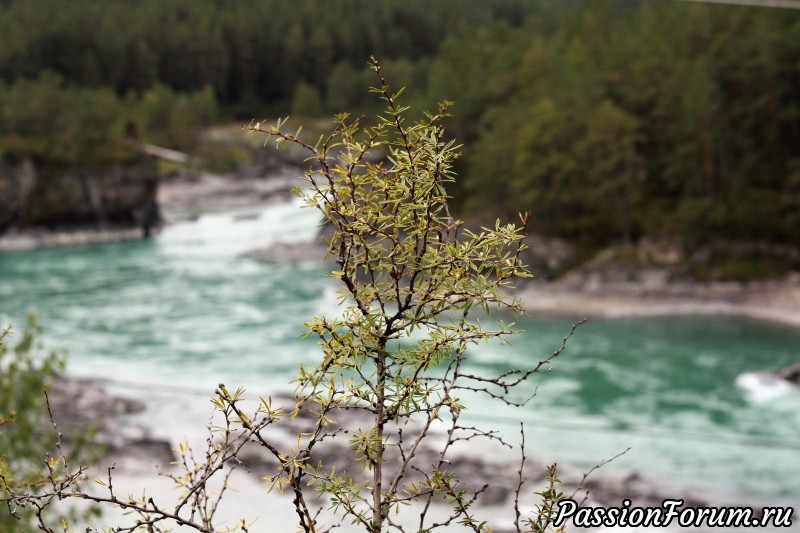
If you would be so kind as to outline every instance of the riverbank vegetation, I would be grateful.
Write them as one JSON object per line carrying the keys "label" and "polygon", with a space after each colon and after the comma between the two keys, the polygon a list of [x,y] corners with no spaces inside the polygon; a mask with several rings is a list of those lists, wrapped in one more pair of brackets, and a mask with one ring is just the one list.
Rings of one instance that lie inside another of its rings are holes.
{"label": "riverbank vegetation", "polygon": [[[190,132],[202,125],[274,115],[329,115],[342,110],[375,111],[363,88],[371,83],[366,58],[372,54],[382,59],[387,77],[409,88],[405,96],[414,110],[426,109],[443,97],[456,103],[448,131],[472,149],[456,166],[464,179],[454,190],[454,208],[468,219],[481,220],[531,209],[535,233],[568,239],[591,251],[611,244],[651,238],[675,240],[690,248],[715,240],[800,244],[800,155],[800,65],[800,15],[796,11],[664,1],[549,1],[445,2],[336,0],[321,10],[316,2],[243,1],[109,2],[77,0],[65,11],[51,0],[7,1],[0,15],[0,155],[103,164],[130,156],[130,138],[191,151],[197,138]],[[40,15],[52,12],[45,25]]]}
{"label": "riverbank vegetation", "polygon": [[[47,417],[51,409],[45,391],[52,388],[54,379],[65,366],[64,354],[57,351],[45,351],[41,341],[41,328],[32,314],[24,327],[14,330],[5,324],[0,329],[0,501],[0,530],[26,532],[37,530],[34,522],[43,509],[33,506],[21,508],[10,504],[8,500],[16,493],[38,494],[47,488],[47,474],[43,468],[43,451],[52,449],[53,441],[52,421]],[[80,433],[75,427],[70,427],[69,445],[65,444],[72,458],[79,462],[94,458],[98,449],[91,441],[95,433],[85,424]],[[48,518],[55,522],[66,519],[78,519],[96,515],[96,508],[87,508],[81,511],[74,509],[47,513]],[[60,470],[63,457],[46,465],[52,473]]]}
{"label": "riverbank vegetation", "polygon": [[[39,328],[32,319],[28,327],[22,330],[12,342],[11,328],[3,325],[0,334],[0,481],[2,485],[2,498],[8,497],[8,490],[33,491],[43,484],[45,477],[41,472],[41,451],[51,443],[43,435],[46,412],[44,393],[48,379],[64,364],[59,353],[41,354],[37,338]],[[35,509],[20,510],[22,522],[9,514],[4,504],[0,510],[0,528],[6,531],[18,530],[20,524],[33,524]]]}

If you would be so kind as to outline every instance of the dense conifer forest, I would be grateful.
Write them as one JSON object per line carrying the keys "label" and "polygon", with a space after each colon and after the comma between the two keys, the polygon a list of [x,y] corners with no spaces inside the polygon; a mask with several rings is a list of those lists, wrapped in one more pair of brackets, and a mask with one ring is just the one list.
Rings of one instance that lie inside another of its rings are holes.
{"label": "dense conifer forest", "polygon": [[376,101],[365,90],[374,83],[366,64],[370,54],[379,58],[391,83],[409,87],[403,100],[418,112],[443,99],[455,101],[448,132],[468,147],[458,169],[462,179],[455,193],[460,212],[471,218],[533,210],[537,231],[597,245],[633,241],[645,236],[674,238],[691,245],[713,238],[800,244],[800,29],[800,11],[669,1],[496,0],[491,2],[402,0],[332,0],[327,2],[266,0],[71,0],[67,9],[59,0],[3,0],[0,6],[0,156],[13,161],[28,157],[57,164],[105,165],[131,158],[130,137],[191,151],[196,129],[218,122],[281,115],[322,116],[345,110],[364,111]]}

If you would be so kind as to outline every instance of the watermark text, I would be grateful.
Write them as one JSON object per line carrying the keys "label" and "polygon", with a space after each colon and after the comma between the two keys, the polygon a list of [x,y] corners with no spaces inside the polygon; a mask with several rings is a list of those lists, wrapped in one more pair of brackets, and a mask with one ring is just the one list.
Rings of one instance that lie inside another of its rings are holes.
{"label": "watermark text", "polygon": [[794,510],[792,507],[763,507],[758,511],[749,507],[683,507],[684,499],[664,499],[659,507],[632,507],[630,499],[623,499],[620,507],[595,507],[581,506],[573,499],[564,499],[558,502],[558,513],[553,523],[554,527],[562,527],[567,520],[571,519],[576,527],[666,527],[673,524],[683,527],[766,527],[771,525],[775,527],[791,527]]}

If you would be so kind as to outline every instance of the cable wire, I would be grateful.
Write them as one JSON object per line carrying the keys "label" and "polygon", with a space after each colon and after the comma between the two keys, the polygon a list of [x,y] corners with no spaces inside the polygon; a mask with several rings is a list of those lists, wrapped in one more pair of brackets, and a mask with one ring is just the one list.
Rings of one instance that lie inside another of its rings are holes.
{"label": "cable wire", "polygon": [[708,3],[728,5],[775,8],[790,9],[800,9],[800,0],[675,0],[678,1],[704,3]]}

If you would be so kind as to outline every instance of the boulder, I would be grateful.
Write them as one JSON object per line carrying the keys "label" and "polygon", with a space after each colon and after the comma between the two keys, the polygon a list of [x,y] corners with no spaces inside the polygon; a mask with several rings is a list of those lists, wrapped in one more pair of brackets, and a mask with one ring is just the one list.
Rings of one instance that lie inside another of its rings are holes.
{"label": "boulder", "polygon": [[800,386],[800,362],[781,369],[776,374],[781,378],[797,386]]}

